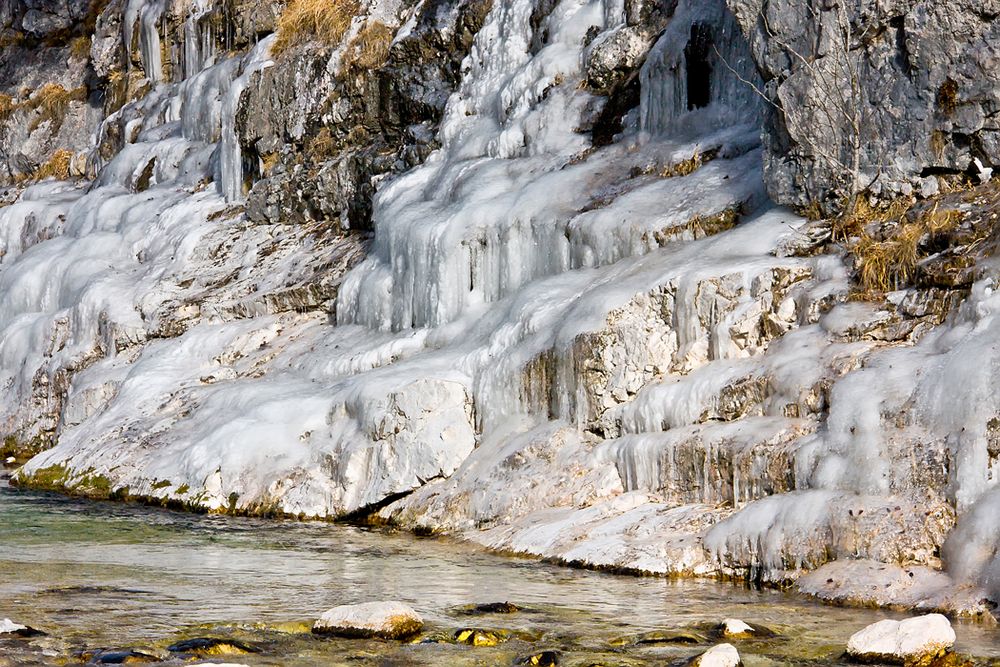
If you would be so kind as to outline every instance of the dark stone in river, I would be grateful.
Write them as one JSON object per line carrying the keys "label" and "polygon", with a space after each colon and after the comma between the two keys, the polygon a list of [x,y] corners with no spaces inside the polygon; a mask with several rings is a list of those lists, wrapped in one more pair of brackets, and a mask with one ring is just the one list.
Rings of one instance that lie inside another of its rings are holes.
{"label": "dark stone in river", "polygon": [[481,614],[490,614],[494,613],[503,614],[510,614],[515,613],[521,610],[519,607],[509,602],[494,602],[490,603],[477,604],[465,612],[470,615]]}
{"label": "dark stone in river", "polygon": [[549,650],[516,659],[515,665],[525,665],[535,667],[553,667],[559,664],[559,652]]}
{"label": "dark stone in river", "polygon": [[100,649],[93,651],[87,651],[80,655],[86,662],[86,664],[144,664],[161,662],[160,658],[152,654],[142,652],[130,649]]}
{"label": "dark stone in river", "polygon": [[211,654],[215,655],[228,654],[236,654],[259,653],[262,649],[236,640],[200,637],[181,641],[168,646],[166,650],[175,653]]}

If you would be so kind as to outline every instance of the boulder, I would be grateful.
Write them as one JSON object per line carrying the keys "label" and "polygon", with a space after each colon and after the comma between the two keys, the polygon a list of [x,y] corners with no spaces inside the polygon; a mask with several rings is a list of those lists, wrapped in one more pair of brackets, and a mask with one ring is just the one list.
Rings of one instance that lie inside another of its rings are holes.
{"label": "boulder", "polygon": [[718,627],[717,631],[723,638],[736,638],[740,639],[753,637],[760,638],[774,636],[774,632],[768,628],[758,624],[751,625],[739,619],[729,618],[723,621]]}
{"label": "boulder", "polygon": [[955,633],[946,617],[940,614],[930,614],[899,621],[888,619],[870,625],[851,636],[847,648],[848,655],[857,661],[902,664],[924,656],[934,655],[945,652],[952,647],[956,639]]}
{"label": "boulder", "polygon": [[372,602],[334,607],[323,614],[313,626],[313,633],[362,638],[404,639],[418,633],[423,626],[423,620],[412,608],[400,602]]}
{"label": "boulder", "polygon": [[724,620],[721,627],[723,637],[743,637],[755,634],[754,628],[741,620],[732,618]]}
{"label": "boulder", "polygon": [[724,643],[713,646],[703,653],[691,659],[688,663],[689,667],[736,667],[742,664],[740,656],[736,648],[732,644]]}
{"label": "boulder", "polygon": [[12,635],[18,637],[30,637],[41,636],[45,634],[41,631],[35,629],[15,622],[8,618],[0,619],[0,636],[7,635]]}

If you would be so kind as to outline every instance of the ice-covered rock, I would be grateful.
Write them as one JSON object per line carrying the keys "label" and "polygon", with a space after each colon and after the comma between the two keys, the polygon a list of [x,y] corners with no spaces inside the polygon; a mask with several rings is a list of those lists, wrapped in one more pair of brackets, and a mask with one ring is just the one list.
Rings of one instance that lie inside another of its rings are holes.
{"label": "ice-covered rock", "polygon": [[901,664],[912,659],[940,653],[949,650],[955,643],[956,635],[948,619],[940,614],[929,614],[900,621],[888,619],[872,624],[852,635],[848,641],[847,652],[853,658],[864,661],[897,663]]}
{"label": "ice-covered rock", "polygon": [[4,618],[0,620],[0,634],[11,634],[26,630],[28,627],[14,622],[8,618]]}
{"label": "ice-covered rock", "polygon": [[34,628],[17,623],[8,618],[2,618],[0,621],[0,636],[5,635],[12,635],[18,637],[32,637],[44,635],[45,633]]}
{"label": "ice-covered rock", "polygon": [[313,632],[319,634],[329,634],[350,637],[376,637],[386,639],[403,639],[418,633],[423,626],[423,621],[419,614],[407,605],[399,602],[372,602],[335,607],[323,613],[313,626]]}
{"label": "ice-covered rock", "polygon": [[742,664],[740,656],[736,648],[730,644],[724,643],[713,646],[703,653],[691,659],[688,664],[692,667],[737,667]]}
{"label": "ice-covered rock", "polygon": [[741,637],[751,635],[755,633],[754,627],[738,619],[731,618],[724,620],[721,627],[722,633],[724,637]]}

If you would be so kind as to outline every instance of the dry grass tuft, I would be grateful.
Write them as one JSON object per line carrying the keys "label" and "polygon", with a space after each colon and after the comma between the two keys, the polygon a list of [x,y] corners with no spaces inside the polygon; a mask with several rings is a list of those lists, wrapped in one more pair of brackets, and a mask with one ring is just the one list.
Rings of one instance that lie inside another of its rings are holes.
{"label": "dry grass tuft", "polygon": [[0,34],[0,50],[4,50],[15,47],[21,46],[25,40],[25,34],[19,31],[6,31],[2,34]]}
{"label": "dry grass tuft", "polygon": [[25,104],[28,108],[38,111],[39,115],[33,119],[29,127],[30,131],[34,131],[43,123],[49,120],[52,124],[52,135],[57,133],[67,112],[69,104],[74,101],[82,101],[86,99],[87,90],[84,86],[71,90],[67,90],[59,84],[49,83],[38,89]]}
{"label": "dry grass tuft", "polygon": [[913,279],[918,265],[923,256],[920,248],[941,235],[955,230],[962,220],[962,214],[955,209],[942,210],[936,205],[916,216],[903,213],[892,227],[879,238],[863,230],[851,250],[855,258],[861,288],[865,294],[882,293],[904,287]]}
{"label": "dry grass tuft", "polygon": [[276,57],[296,46],[312,41],[328,45],[335,45],[340,41],[360,8],[357,0],[291,0],[279,18],[276,29],[276,38],[271,50],[272,54]]}
{"label": "dry grass tuft", "polygon": [[382,22],[374,21],[365,25],[351,41],[347,47],[344,55],[343,62],[345,68],[362,70],[379,68],[383,65],[388,57],[390,45],[394,36],[394,31]]}
{"label": "dry grass tuft", "polygon": [[71,41],[69,46],[70,52],[70,56],[74,59],[82,61],[86,61],[90,59],[91,40],[89,36],[80,36],[75,38]]}
{"label": "dry grass tuft", "polygon": [[860,197],[852,212],[844,214],[832,220],[832,237],[834,241],[846,241],[853,237],[858,237],[865,234],[867,228],[876,224],[880,225],[890,222],[901,220],[914,204],[915,200],[911,198],[900,198],[887,203],[881,203],[873,205],[864,197]]}
{"label": "dry grass tuft", "polygon": [[0,93],[0,123],[6,122],[7,119],[18,109],[18,105],[11,96]]}
{"label": "dry grass tuft", "polygon": [[674,178],[688,176],[716,158],[719,152],[717,147],[704,152],[696,150],[691,157],[677,162],[664,165],[656,164],[633,168],[629,175],[633,178],[654,175],[662,178]]}
{"label": "dry grass tuft", "polygon": [[306,153],[316,159],[331,157],[335,154],[338,146],[329,128],[323,127],[309,140],[306,149]]}
{"label": "dry grass tuft", "polygon": [[271,174],[274,169],[280,162],[280,153],[276,152],[272,152],[261,156],[261,174],[266,177]]}
{"label": "dry grass tuft", "polygon": [[74,154],[72,151],[65,149],[58,149],[52,155],[48,161],[38,167],[31,176],[36,181],[52,177],[58,180],[67,180],[70,175],[70,164]]}

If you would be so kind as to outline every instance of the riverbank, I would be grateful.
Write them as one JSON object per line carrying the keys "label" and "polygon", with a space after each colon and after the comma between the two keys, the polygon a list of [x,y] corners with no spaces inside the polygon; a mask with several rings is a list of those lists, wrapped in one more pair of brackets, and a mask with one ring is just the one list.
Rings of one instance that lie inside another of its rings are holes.
{"label": "riverbank", "polygon": [[[851,633],[880,618],[901,616],[888,612],[828,607],[785,592],[748,589],[710,582],[622,577],[556,567],[531,561],[498,557],[463,542],[367,530],[362,527],[186,514],[129,504],[85,501],[0,487],[0,524],[5,527],[0,553],[0,613],[49,633],[47,637],[4,643],[4,659],[58,665],[79,651],[114,648],[144,650],[158,655],[177,641],[204,636],[227,638],[261,648],[261,653],[240,656],[236,661],[254,665],[316,665],[351,659],[367,664],[507,664],[536,650],[560,650],[567,664],[641,664],[696,655],[710,643],[634,642],[628,640],[650,632],[705,632],[705,628],[732,616],[769,627],[779,636],[740,646],[746,665],[801,661],[836,664]],[[413,644],[367,640],[316,639],[307,631],[314,619],[331,605],[399,598],[417,609],[427,622],[426,637],[449,635],[462,628],[477,627],[513,633],[511,640],[490,648],[449,643]],[[981,665],[1000,657],[996,631],[975,624],[957,623],[958,652],[981,657]],[[468,604],[508,600],[525,609],[524,613],[468,616]]]}

